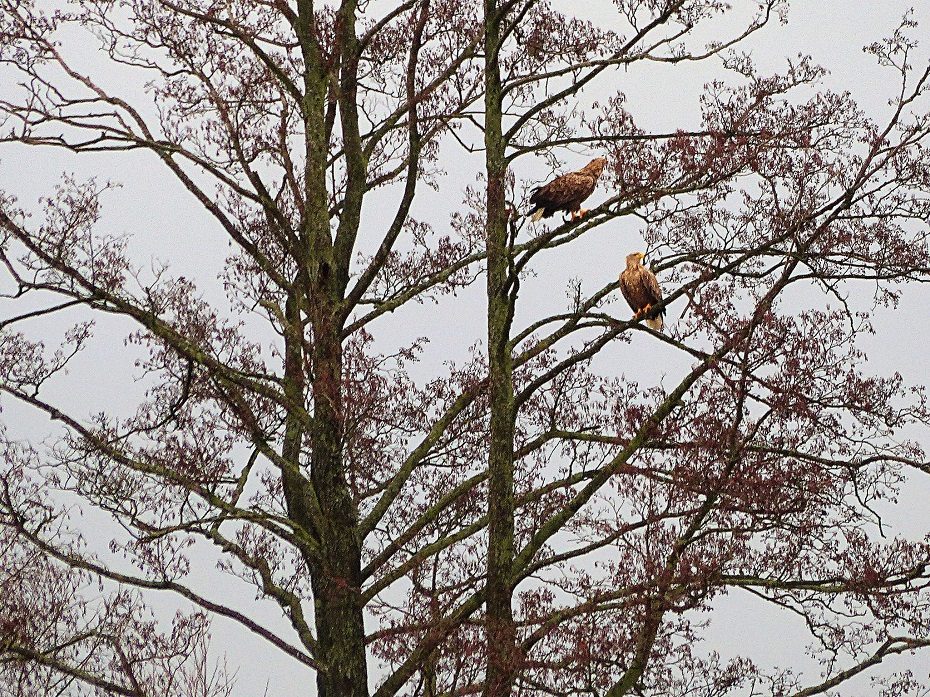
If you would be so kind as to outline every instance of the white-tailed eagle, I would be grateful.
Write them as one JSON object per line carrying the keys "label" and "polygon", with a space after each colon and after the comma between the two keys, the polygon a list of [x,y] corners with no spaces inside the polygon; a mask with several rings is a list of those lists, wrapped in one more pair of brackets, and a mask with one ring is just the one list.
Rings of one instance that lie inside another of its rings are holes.
{"label": "white-tailed eagle", "polygon": [[600,157],[593,160],[580,170],[562,175],[548,183],[535,189],[529,199],[533,207],[526,215],[536,222],[545,217],[551,217],[557,210],[570,212],[572,220],[583,217],[588,211],[581,208],[581,203],[591,195],[607,162],[606,158]]}
{"label": "white-tailed eagle", "polygon": [[646,325],[656,331],[663,331],[665,309],[653,310],[652,306],[662,301],[662,292],[655,275],[651,270],[642,264],[645,255],[639,251],[626,256],[626,269],[620,274],[619,281],[621,292],[635,313],[633,319],[645,318]]}

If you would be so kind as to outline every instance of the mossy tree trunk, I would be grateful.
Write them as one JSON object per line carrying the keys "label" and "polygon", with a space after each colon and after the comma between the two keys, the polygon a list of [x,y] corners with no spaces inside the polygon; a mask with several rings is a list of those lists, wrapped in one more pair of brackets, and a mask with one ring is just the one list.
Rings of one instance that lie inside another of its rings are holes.
{"label": "mossy tree trunk", "polygon": [[515,405],[512,375],[513,369],[510,335],[516,297],[516,279],[511,273],[511,255],[508,227],[509,214],[505,193],[507,167],[502,122],[502,90],[499,57],[502,35],[503,13],[495,0],[485,0],[485,135],[486,163],[487,317],[489,372],[490,433],[488,463],[489,481],[488,505],[487,614],[486,620],[487,664],[484,694],[490,697],[509,695],[512,689],[516,667],[514,619],[512,605],[512,579],[514,544],[514,439]]}
{"label": "mossy tree trunk", "polygon": [[[337,16],[338,63],[324,61],[316,36],[312,3],[300,2],[301,34],[305,60],[305,215],[301,243],[306,251],[306,275],[299,273],[296,298],[304,300],[303,312],[294,314],[298,325],[286,339],[289,355],[294,354],[294,373],[303,377],[308,366],[312,415],[310,434],[310,479],[299,475],[299,463],[294,461],[294,472],[284,478],[289,513],[298,520],[305,519],[319,544],[319,557],[308,559],[313,589],[318,661],[317,690],[320,697],[367,697],[368,692],[361,578],[361,544],[356,507],[345,474],[343,450],[343,351],[344,299],[349,277],[349,264],[358,228],[366,174],[357,120],[357,73],[356,2],[343,2]],[[347,168],[347,183],[342,212],[334,235],[330,222],[329,197],[326,183],[327,155],[333,126],[331,112],[338,107]],[[309,363],[302,352],[310,345]]]}

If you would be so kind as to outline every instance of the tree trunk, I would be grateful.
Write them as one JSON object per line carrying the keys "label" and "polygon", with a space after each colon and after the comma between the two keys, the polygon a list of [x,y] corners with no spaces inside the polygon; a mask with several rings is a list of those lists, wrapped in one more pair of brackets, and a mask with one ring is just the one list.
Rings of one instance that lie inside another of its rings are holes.
{"label": "tree trunk", "polygon": [[487,186],[486,209],[489,382],[490,421],[488,519],[489,541],[487,573],[487,616],[486,620],[487,662],[484,694],[488,697],[503,697],[511,694],[516,667],[515,630],[513,615],[511,582],[514,546],[514,490],[513,475],[514,393],[512,378],[512,356],[509,343],[515,296],[510,270],[510,255],[507,232],[508,214],[505,197],[505,145],[502,134],[501,80],[498,59],[501,29],[500,14],[495,0],[485,0],[485,64],[486,109],[485,132]]}
{"label": "tree trunk", "polygon": [[358,517],[344,473],[342,450],[342,404],[341,385],[342,351],[340,335],[329,326],[314,326],[314,428],[311,467],[311,477],[320,508],[321,525],[318,531],[323,559],[311,568],[319,655],[322,669],[318,672],[317,683],[320,697],[368,697],[363,609],[360,595],[361,577],[361,546],[358,537]]}
{"label": "tree trunk", "polygon": [[[361,599],[361,544],[356,507],[345,475],[343,451],[342,346],[342,309],[354,234],[358,227],[359,187],[365,187],[364,169],[352,168],[346,202],[335,243],[331,229],[326,174],[330,134],[326,118],[330,87],[339,77],[323,58],[317,41],[313,5],[307,0],[298,2],[300,21],[299,33],[305,56],[304,92],[305,154],[305,219],[301,237],[307,253],[295,255],[299,265],[304,255],[306,262],[299,274],[306,275],[305,310],[312,332],[312,375],[310,381],[313,412],[310,439],[310,481],[304,486],[314,510],[314,531],[320,548],[319,557],[309,560],[316,630],[317,694],[321,697],[369,697],[363,607]],[[346,1],[340,9],[342,63],[350,74],[355,68],[355,3]],[[344,132],[358,135],[344,103],[340,103]],[[345,145],[357,162],[360,145],[351,138]],[[354,90],[345,99],[355,100]]]}

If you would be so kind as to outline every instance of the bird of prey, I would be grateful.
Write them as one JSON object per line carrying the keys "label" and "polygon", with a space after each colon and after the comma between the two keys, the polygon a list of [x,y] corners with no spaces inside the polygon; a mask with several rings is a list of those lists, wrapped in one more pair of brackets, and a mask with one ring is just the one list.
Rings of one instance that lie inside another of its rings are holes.
{"label": "bird of prey", "polygon": [[588,163],[583,169],[565,174],[534,190],[529,201],[534,207],[526,214],[532,221],[537,222],[544,217],[549,218],[557,211],[566,211],[571,213],[571,220],[581,219],[588,211],[581,208],[581,203],[593,193],[597,182],[607,162],[607,158],[599,157]]}
{"label": "bird of prey", "polygon": [[626,256],[626,268],[620,275],[619,280],[620,290],[634,312],[634,320],[645,318],[646,325],[656,331],[662,331],[664,325],[663,318],[666,309],[653,310],[652,306],[662,301],[662,292],[656,277],[653,272],[642,264],[645,255],[639,251]]}

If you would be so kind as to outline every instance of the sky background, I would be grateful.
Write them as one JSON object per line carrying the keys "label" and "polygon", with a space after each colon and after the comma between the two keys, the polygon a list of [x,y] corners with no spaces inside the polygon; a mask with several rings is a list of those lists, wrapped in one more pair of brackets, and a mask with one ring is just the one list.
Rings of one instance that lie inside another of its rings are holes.
{"label": "sky background", "polygon": [[[132,255],[145,266],[154,258],[169,264],[173,274],[195,278],[206,298],[225,304],[219,272],[229,248],[222,233],[194,200],[147,154],[77,156],[58,151],[0,146],[0,189],[16,194],[27,211],[58,182],[62,171],[121,183],[121,187],[106,195],[101,230],[130,235]],[[877,118],[889,111],[887,101],[896,88],[861,47],[891,32],[911,3],[892,0],[853,3],[836,0],[800,0],[792,3],[787,26],[775,22],[746,41],[741,50],[751,51],[762,71],[784,70],[787,60],[806,53],[830,71],[823,81],[824,88],[851,92],[865,112]],[[589,292],[615,279],[627,253],[642,249],[642,222],[630,217],[606,225],[559,252],[541,255],[533,277],[524,279],[516,332],[530,319],[566,307],[565,287],[571,278],[580,278]],[[593,100],[623,90],[630,110],[647,130],[663,131],[693,127],[700,119],[698,100],[707,82],[723,75],[718,59],[693,65],[644,65],[606,75],[585,93]],[[446,360],[465,361],[469,345],[481,344],[485,329],[483,280],[440,305],[411,305],[387,316],[372,327],[380,346],[391,347],[420,335],[431,340],[413,374],[421,381],[443,372]],[[74,363],[68,377],[50,386],[50,394],[78,414],[131,411],[145,385],[133,379],[133,353],[123,343],[130,326],[118,319],[106,318],[97,325],[94,342]],[[812,665],[803,650],[808,640],[799,621],[745,596],[732,595],[717,604],[703,645],[726,656],[744,653],[761,665],[806,668]],[[876,335],[865,342],[872,373],[900,372],[909,384],[927,384],[927,289],[909,288],[897,309],[879,308],[875,314]],[[236,695],[289,695],[306,695],[313,676],[273,649],[222,619],[214,623],[215,651],[225,654],[230,667],[240,666]],[[596,367],[606,373],[634,375],[644,384],[677,382],[677,370],[688,365],[638,332],[631,343],[608,347],[597,359]],[[423,187],[414,207],[413,217],[428,219],[440,233],[452,210],[460,208],[465,185],[472,184],[482,155],[468,155],[449,142],[444,147],[446,173],[437,192]],[[90,72],[106,71],[102,81],[138,100],[148,101],[137,75],[102,59],[87,36],[64,46]],[[921,538],[930,528],[929,485],[915,480],[904,489],[897,512],[891,517],[892,531]],[[197,586],[204,588],[221,582],[233,603],[284,627],[275,607],[254,603],[254,596],[240,584],[221,580],[209,568],[196,571]],[[0,398],[1,416],[13,436],[35,440],[53,433],[48,421]],[[616,24],[616,10],[611,2],[554,3],[609,29]],[[31,330],[54,344],[64,325],[59,319],[33,323]],[[516,167],[518,179],[539,179],[542,162],[525,156]],[[372,240],[384,227],[380,209],[369,203],[363,213]],[[90,539],[106,531],[106,520],[89,515],[81,520],[82,531]],[[564,151],[567,170],[581,166],[598,153]],[[924,34],[930,26],[930,2],[915,12]],[[153,603],[159,613],[169,613],[176,605],[173,598],[161,596]],[[864,678],[844,689],[843,694],[869,694],[868,683]],[[667,321],[672,330],[684,303],[671,306]],[[588,202],[595,204],[612,193],[600,188]],[[622,300],[611,305],[617,317],[628,314]],[[869,292],[862,288],[853,297],[868,306]],[[925,678],[928,664],[910,663]],[[8,313],[6,301],[0,301],[0,318]],[[736,11],[752,4],[736,1]],[[916,434],[928,446],[928,433]]]}

